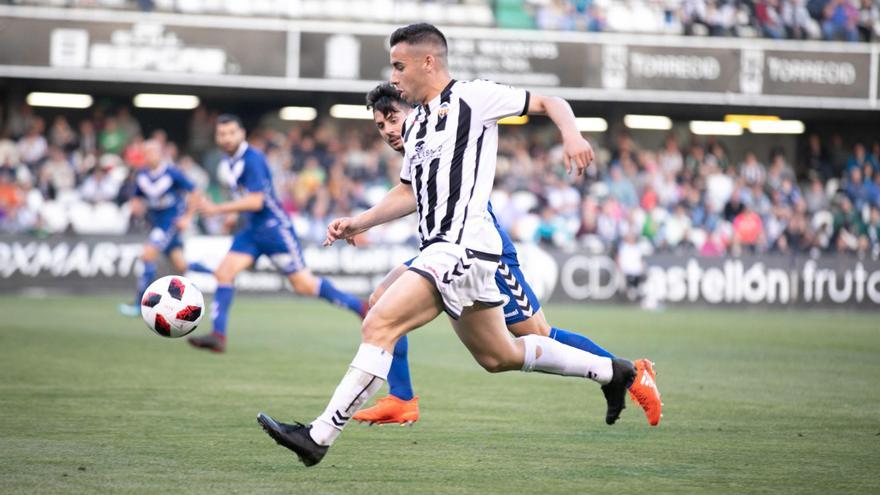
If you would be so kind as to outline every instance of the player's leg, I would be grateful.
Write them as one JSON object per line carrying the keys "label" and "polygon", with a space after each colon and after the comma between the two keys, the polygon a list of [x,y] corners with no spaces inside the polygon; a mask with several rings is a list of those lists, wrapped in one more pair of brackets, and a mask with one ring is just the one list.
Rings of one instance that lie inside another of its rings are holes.
{"label": "player's leg", "polygon": [[258,255],[257,247],[254,243],[252,233],[246,230],[241,232],[235,236],[231,248],[214,273],[217,282],[217,286],[212,307],[212,332],[208,335],[189,337],[188,342],[195,347],[222,353],[225,349],[227,331],[228,313],[232,303],[234,294],[234,280],[239,273],[252,265]]}
{"label": "player's leg", "polygon": [[350,294],[335,287],[328,279],[316,276],[306,267],[299,241],[292,227],[281,227],[262,230],[254,237],[261,253],[269,256],[276,268],[287,276],[295,292],[301,295],[321,298],[337,306],[348,309],[363,318],[369,308],[368,303]]}
{"label": "player's leg", "polygon": [[[158,236],[151,233],[150,237],[150,241],[144,244],[141,259],[143,270],[138,278],[133,305],[121,304],[117,307],[120,313],[127,316],[135,316],[140,315],[140,306],[143,295],[148,286],[156,277],[157,268],[156,263],[159,253],[159,249],[155,244],[154,239]],[[160,229],[159,234],[163,234]]]}
{"label": "player's leg", "polygon": [[613,354],[609,352],[585,336],[559,328],[553,327],[546,321],[540,302],[519,267],[514,264],[501,263],[495,275],[495,279],[499,289],[509,300],[504,308],[505,321],[510,332],[518,337],[531,334],[549,337],[562,343],[596,355],[613,358]]}
{"label": "player's leg", "polygon": [[168,258],[176,272],[182,276],[187,270],[200,273],[213,274],[214,270],[200,262],[195,262],[187,263],[184,256],[182,239],[179,232],[175,229],[170,233],[171,237],[163,252]]}
{"label": "player's leg", "polygon": [[[375,406],[359,410],[351,419],[372,424],[411,424],[419,420],[418,397],[414,395],[408,361],[408,338],[405,334],[396,343],[393,352],[393,359],[388,374],[387,380],[389,388],[389,395],[378,400]],[[369,297],[370,307],[374,307],[389,286],[402,275],[408,268],[407,264],[402,264],[388,273]]]}
{"label": "player's leg", "polygon": [[441,311],[439,296],[434,288],[427,280],[412,272],[407,272],[391,285],[362,323],[362,343],[346,374],[336,389],[324,412],[308,426],[279,423],[261,412],[257,420],[267,433],[281,445],[293,450],[307,466],[315,464],[321,460],[329,447],[339,435],[352,416],[381,386],[386,379],[392,360],[392,350],[397,340],[408,332],[433,320]]}
{"label": "player's leg", "polygon": [[321,298],[339,307],[351,310],[363,319],[369,307],[368,303],[351,294],[337,288],[329,279],[316,276],[307,268],[293,268],[288,266],[281,271],[297,270],[287,274],[289,280],[294,290],[297,294]]}
{"label": "player's leg", "polygon": [[[539,301],[518,266],[501,263],[496,273],[495,278],[499,291],[510,300],[504,308],[505,320],[509,331],[516,336],[535,335],[545,336],[564,344],[600,356],[611,358],[616,357],[584,335],[554,327],[547,322]],[[633,362],[637,370],[637,377],[629,389],[631,397],[642,407],[650,425],[657,425],[662,415],[662,404],[656,382],[652,362],[646,359],[640,359]]]}
{"label": "player's leg", "polygon": [[452,320],[453,327],[461,340],[483,368],[492,373],[519,369],[526,372],[537,372],[590,379],[600,384],[607,402],[606,423],[614,424],[624,408],[626,391],[636,375],[635,367],[629,361],[598,356],[563,344],[544,336],[532,335],[511,339],[507,332],[501,308],[475,305],[464,310],[458,320]]}

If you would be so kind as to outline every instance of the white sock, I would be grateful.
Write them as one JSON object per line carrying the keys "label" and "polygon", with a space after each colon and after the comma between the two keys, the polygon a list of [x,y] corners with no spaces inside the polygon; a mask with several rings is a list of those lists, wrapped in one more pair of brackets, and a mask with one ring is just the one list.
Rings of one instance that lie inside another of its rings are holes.
{"label": "white sock", "polygon": [[361,344],[357,353],[344,377],[337,387],[324,412],[311,423],[311,437],[318,444],[328,446],[334,442],[350,419],[352,415],[360,409],[381,387],[386,380],[392,361],[392,354],[379,347],[368,344]]}
{"label": "white sock", "polygon": [[561,343],[548,337],[533,335],[527,335],[518,339],[524,343],[525,355],[522,371],[527,372],[534,371],[558,375],[583,377],[591,379],[601,384],[608,384],[612,379],[613,371],[610,358],[595,355],[579,349]]}

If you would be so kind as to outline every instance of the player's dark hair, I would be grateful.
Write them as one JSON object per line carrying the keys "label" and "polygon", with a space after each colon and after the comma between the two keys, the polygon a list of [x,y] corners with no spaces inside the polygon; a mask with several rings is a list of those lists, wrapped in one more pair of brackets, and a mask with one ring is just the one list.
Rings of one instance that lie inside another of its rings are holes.
{"label": "player's dark hair", "polygon": [[390,38],[390,46],[392,47],[400,43],[406,43],[414,45],[426,43],[432,43],[441,47],[442,55],[446,55],[448,46],[446,38],[440,30],[431,24],[425,23],[417,23],[398,28],[393,32]]}
{"label": "player's dark hair", "polygon": [[402,108],[406,108],[409,106],[407,102],[401,98],[400,94],[396,87],[390,83],[386,82],[380,84],[366,94],[366,107],[371,110],[381,112],[386,118],[393,112],[400,111],[396,105]]}
{"label": "player's dark hair", "polygon": [[241,129],[245,129],[241,119],[237,115],[231,114],[222,114],[218,116],[216,121],[217,125],[231,123],[236,123]]}

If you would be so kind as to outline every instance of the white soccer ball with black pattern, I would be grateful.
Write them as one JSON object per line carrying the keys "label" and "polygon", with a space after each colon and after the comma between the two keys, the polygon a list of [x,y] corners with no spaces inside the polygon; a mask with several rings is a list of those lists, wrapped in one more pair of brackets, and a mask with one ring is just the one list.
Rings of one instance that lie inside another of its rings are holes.
{"label": "white soccer ball with black pattern", "polygon": [[142,316],[147,326],[160,336],[172,338],[182,337],[192,332],[201,321],[204,311],[204,299],[200,290],[188,279],[181,276],[173,275],[160,278],[153,282],[146,290],[141,302],[141,310]]}

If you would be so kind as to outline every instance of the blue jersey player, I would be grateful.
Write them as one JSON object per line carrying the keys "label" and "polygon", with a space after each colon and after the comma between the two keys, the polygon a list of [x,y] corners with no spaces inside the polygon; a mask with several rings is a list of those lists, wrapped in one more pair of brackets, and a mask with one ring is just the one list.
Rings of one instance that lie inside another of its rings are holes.
{"label": "blue jersey player", "polygon": [[[504,307],[504,314],[508,330],[517,337],[532,334],[547,336],[562,343],[597,355],[611,358],[613,355],[583,335],[551,326],[545,318],[540,303],[520,270],[516,249],[507,233],[495,221],[495,225],[501,237],[503,245],[501,260],[495,276],[496,285],[507,301]],[[388,374],[389,396],[380,399],[375,406],[358,411],[352,419],[375,424],[392,423],[408,424],[417,421],[419,416],[418,397],[414,396],[408,365],[407,352],[408,347],[407,336],[402,336],[395,345],[392,364]],[[373,110],[374,122],[384,141],[396,151],[403,152],[402,125],[411,109],[391,84],[384,82],[367,95],[367,107]],[[655,383],[652,362],[642,359],[635,362],[639,374],[630,390],[643,408],[650,424],[657,424],[660,418],[661,406]],[[370,305],[374,304],[391,283],[407,270],[407,263],[389,273],[370,298]]]}
{"label": "blue jersey player", "polygon": [[228,313],[233,298],[235,276],[248,268],[262,255],[267,256],[281,273],[286,275],[296,293],[321,298],[362,316],[368,307],[366,302],[336,288],[329,280],[315,276],[306,267],[298,239],[289,216],[284,211],[274,191],[269,168],[263,154],[247,144],[244,127],[238,117],[226,114],[218,117],[215,136],[217,144],[226,155],[220,164],[218,172],[221,181],[231,189],[234,199],[217,205],[204,200],[200,210],[202,215],[239,214],[244,225],[235,236],[230,250],[215,271],[217,286],[212,313],[213,332],[209,334],[187,339],[197,348],[220,352],[225,351]]}
{"label": "blue jersey player", "polygon": [[211,271],[196,263],[188,265],[184,259],[181,235],[190,226],[198,201],[199,193],[195,191],[193,184],[174,166],[163,159],[163,147],[158,141],[150,140],[144,144],[146,167],[137,173],[135,180],[135,196],[132,204],[133,210],[145,210],[147,220],[151,227],[148,242],[144,245],[142,256],[143,271],[139,278],[133,305],[121,304],[118,311],[130,317],[140,315],[140,302],[147,287],[156,277],[156,261],[160,253],[167,256],[174,270],[181,275],[188,268],[198,271]]}

